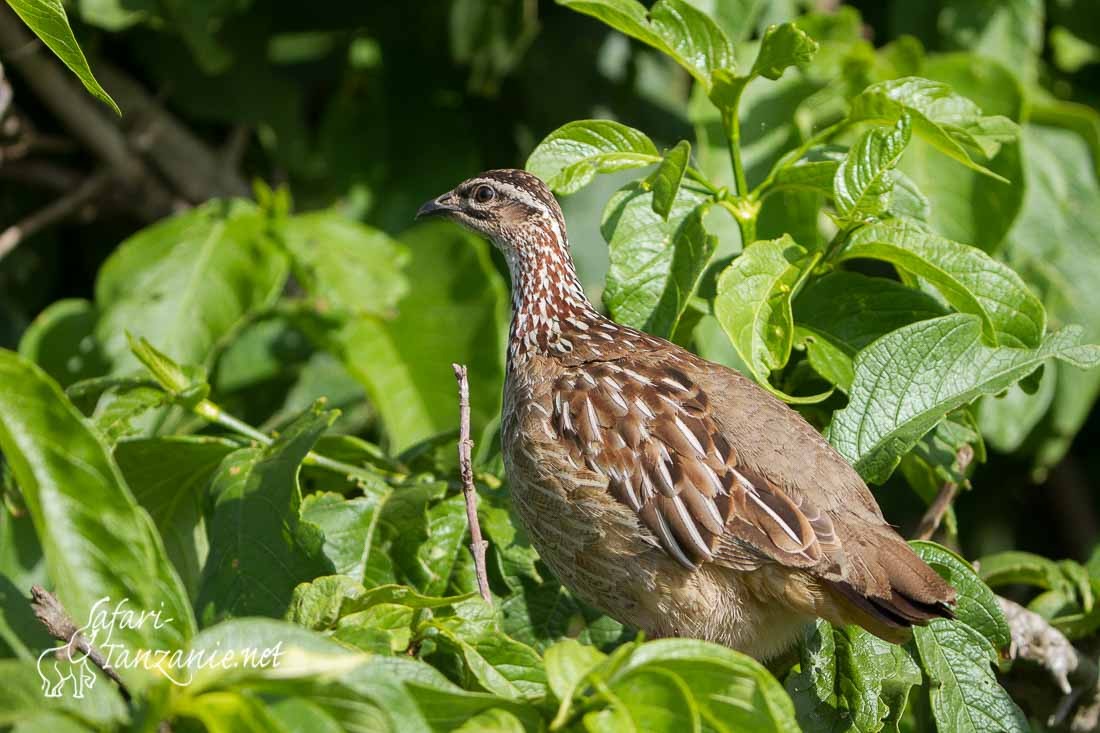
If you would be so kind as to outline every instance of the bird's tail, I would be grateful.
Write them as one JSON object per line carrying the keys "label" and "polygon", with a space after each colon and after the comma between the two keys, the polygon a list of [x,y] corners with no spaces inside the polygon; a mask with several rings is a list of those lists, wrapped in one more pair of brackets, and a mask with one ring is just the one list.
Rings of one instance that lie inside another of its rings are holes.
{"label": "bird's tail", "polygon": [[915,625],[923,625],[935,618],[952,618],[956,594],[954,589],[913,551],[892,529],[886,528],[869,542],[846,543],[851,553],[849,570],[842,579],[827,579],[825,586],[840,613],[841,621],[858,624],[880,638],[899,643],[908,639],[910,628]]}

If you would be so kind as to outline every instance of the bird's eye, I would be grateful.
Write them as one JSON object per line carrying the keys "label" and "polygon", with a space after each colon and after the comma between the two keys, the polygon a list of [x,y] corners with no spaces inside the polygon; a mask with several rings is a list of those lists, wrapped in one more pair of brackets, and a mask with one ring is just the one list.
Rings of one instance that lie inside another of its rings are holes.
{"label": "bird's eye", "polygon": [[495,195],[495,191],[491,186],[483,185],[477,188],[474,193],[474,200],[478,203],[483,204],[487,203],[493,199]]}

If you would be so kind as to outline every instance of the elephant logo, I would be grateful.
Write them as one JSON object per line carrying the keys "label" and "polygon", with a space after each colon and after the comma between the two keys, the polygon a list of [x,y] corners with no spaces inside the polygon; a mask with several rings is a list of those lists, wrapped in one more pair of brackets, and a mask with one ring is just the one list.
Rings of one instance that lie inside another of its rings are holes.
{"label": "elephant logo", "polygon": [[37,670],[42,681],[43,695],[48,698],[60,698],[67,683],[71,683],[73,698],[82,699],[85,691],[93,686],[97,678],[93,670],[93,665],[86,652],[77,656],[73,652],[78,652],[71,641],[65,645],[44,650],[39,656],[37,662]]}

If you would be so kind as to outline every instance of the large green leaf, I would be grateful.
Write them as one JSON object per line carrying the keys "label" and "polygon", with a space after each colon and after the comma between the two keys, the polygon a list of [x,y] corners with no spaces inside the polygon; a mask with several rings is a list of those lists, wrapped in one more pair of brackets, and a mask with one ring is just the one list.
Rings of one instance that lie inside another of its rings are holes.
{"label": "large green leaf", "polygon": [[1041,303],[1015,271],[976,248],[956,243],[927,231],[917,225],[899,221],[887,221],[863,227],[855,232],[839,256],[839,260],[866,258],[889,261],[904,273],[923,278],[933,285],[956,310],[978,316],[983,322],[984,335],[995,345],[1018,347],[1037,347],[1045,333],[1045,312]]}
{"label": "large green leaf", "polygon": [[786,688],[793,701],[802,730],[862,733],[877,733],[888,721],[897,729],[896,722],[904,711],[911,688],[922,681],[920,670],[906,649],[883,641],[855,626],[836,628],[821,620],[809,627],[800,647],[800,670],[786,679]]}
{"label": "large green leaf", "polygon": [[872,121],[894,124],[906,113],[911,119],[913,132],[926,140],[938,150],[960,163],[1006,183],[1005,179],[974,161],[969,151],[974,149],[988,157],[996,153],[1001,143],[1010,141],[1018,137],[1018,128],[1011,120],[1000,116],[982,116],[980,108],[971,101],[955,93],[945,84],[917,77],[906,77],[871,85],[852,100],[849,118],[853,121]]}
{"label": "large green leaf", "polygon": [[1080,345],[1081,329],[1070,326],[1047,336],[1038,349],[1021,349],[985,346],[981,338],[981,322],[972,315],[954,314],[915,323],[887,334],[859,353],[855,361],[855,376],[849,394],[849,405],[834,414],[829,430],[829,441],[871,483],[883,483],[908,449],[949,412],[985,394],[995,394],[1028,375],[1049,358],[1057,358],[1084,369],[1100,364],[1100,347]]}
{"label": "large green leaf", "polygon": [[956,554],[933,542],[917,541],[910,543],[919,556],[942,576],[957,591],[958,599],[955,609],[955,620],[966,624],[983,635],[996,650],[1006,649],[1011,642],[1010,630],[996,597],[970,564]]}
{"label": "large green leaf", "polygon": [[688,71],[704,88],[709,90],[714,72],[721,69],[731,71],[735,68],[734,49],[722,29],[707,15],[684,0],[658,0],[649,10],[636,0],[556,0],[560,4],[596,18],[619,31],[653,47],[671,57]]}
{"label": "large green leaf", "polygon": [[603,299],[612,317],[620,322],[667,338],[672,334],[717,244],[716,238],[705,230],[703,220],[709,206],[707,196],[691,188],[681,187],[666,218],[654,210],[654,194],[636,182],[623,188],[610,199],[604,212],[601,230],[609,245],[610,267]]}
{"label": "large green leaf", "polygon": [[298,478],[300,464],[324,430],[331,425],[336,415],[313,409],[291,424],[271,446],[242,449],[228,456],[217,471],[212,488],[213,511],[209,524],[210,550],[203,571],[196,606],[205,626],[226,616],[259,615],[279,617],[287,610],[295,585],[332,571],[322,552],[323,536],[317,527],[298,518],[301,499]]}
{"label": "large green leaf", "polygon": [[665,639],[642,644],[629,656],[611,679],[612,684],[639,669],[658,670],[674,674],[684,682],[694,698],[705,730],[722,731],[750,730],[755,731],[788,731],[797,729],[794,710],[790,699],[781,686],[765,668],[753,659],[725,647],[691,639]]}
{"label": "large green leaf", "polygon": [[[998,154],[986,164],[989,169],[1011,182],[1006,184],[976,171],[960,167],[950,158],[935,154],[933,146],[920,137],[912,141],[899,166],[930,200],[930,210],[927,220],[938,233],[956,241],[969,243],[991,253],[996,251],[1019,213],[1024,194],[1024,175],[1019,142],[1004,143]],[[922,73],[932,79],[949,84],[958,92],[976,101],[987,114],[998,114],[1018,121],[1023,109],[1023,92],[1011,71],[991,59],[967,53],[939,54],[926,60]]]}
{"label": "large green leaf", "polygon": [[810,363],[819,374],[846,392],[850,389],[854,375],[853,360],[860,351],[885,334],[915,322],[944,315],[946,309],[929,294],[894,281],[841,270],[813,280],[806,285],[793,302],[796,339],[805,345]]}
{"label": "large green leaf", "polygon": [[[89,622],[91,609],[106,597],[109,609],[124,601],[133,611],[160,611],[162,622],[158,627],[151,622],[132,629],[118,626],[113,639],[132,648],[171,649],[181,646],[194,631],[194,620],[184,587],[170,563],[149,515],[138,505],[106,447],[56,384],[38,368],[10,351],[0,350],[0,448],[13,472],[43,548],[49,573],[60,599],[77,623]],[[139,674],[133,670],[123,671],[129,677]]]}
{"label": "large green leaf", "polygon": [[932,712],[939,730],[966,733],[985,731],[998,731],[1006,733],[1023,733],[1031,729],[1023,713],[997,681],[993,669],[998,657],[992,646],[982,634],[964,623],[934,618],[927,626],[914,629],[914,636],[924,670],[932,682],[929,688]]}
{"label": "large green leaf", "polygon": [[[1006,238],[1005,255],[1010,264],[1038,289],[1053,323],[1080,323],[1084,328],[1087,341],[1100,343],[1100,289],[1094,286],[1100,279],[1100,253],[1095,245],[1100,239],[1100,188],[1088,144],[1073,132],[1031,125],[1025,127],[1022,145],[1027,187],[1022,213]],[[1043,380],[1055,379],[1055,390],[1046,430],[1040,437],[1037,462],[1046,467],[1059,461],[1089,414],[1100,391],[1100,371],[1082,372],[1059,365],[1046,373]]]}
{"label": "large green leaf", "polygon": [[1040,0],[1001,0],[997,2],[973,2],[969,0],[948,0],[940,7],[937,25],[945,48],[955,48],[968,50],[986,59],[992,59],[1007,65],[1026,82],[1037,83],[1039,62],[1043,45],[1044,23],[1044,3]]}
{"label": "large green leaf", "polygon": [[508,300],[505,285],[489,257],[488,244],[449,225],[416,226],[401,237],[411,254],[408,271],[417,273],[418,281],[398,303],[396,317],[389,319],[360,318],[350,323],[336,335],[333,343],[350,373],[364,385],[370,400],[379,412],[391,452],[396,454],[423,439],[458,427],[457,395],[451,363],[464,363],[470,368],[471,418],[473,431],[476,436],[499,412],[502,388]]}
{"label": "large green leaf", "polygon": [[581,120],[568,123],[547,135],[531,153],[526,163],[526,169],[540,178],[553,190],[560,194],[573,193],[585,186],[598,174],[645,166],[660,162],[662,158],[654,144],[644,133],[620,123],[609,120]]}
{"label": "large green leaf", "polygon": [[37,316],[24,333],[19,344],[19,353],[37,364],[63,387],[85,379],[99,376],[109,371],[110,366],[93,334],[99,316],[94,305],[88,301],[80,299],[65,299],[53,303]]}
{"label": "large green leaf", "polygon": [[856,221],[880,215],[887,210],[894,183],[893,170],[902,156],[910,137],[910,124],[908,115],[902,115],[892,129],[873,128],[862,135],[838,167],[834,179],[834,199],[837,211],[843,220]]}
{"label": "large green leaf", "polygon": [[408,260],[407,251],[383,232],[354,221],[332,209],[289,217],[280,222],[278,230],[285,239],[298,279],[314,301],[318,312],[334,311],[354,316],[388,316],[409,287],[403,269]]}
{"label": "large green leaf", "polygon": [[112,108],[116,114],[121,115],[121,111],[116,103],[94,77],[86,58],[75,39],[61,0],[7,0],[8,4],[31,29],[81,81],[89,93],[96,97]]}
{"label": "large green leaf", "polygon": [[393,572],[388,559],[375,552],[375,534],[382,509],[390,493],[369,492],[364,496],[347,499],[335,493],[313,494],[306,497],[302,504],[301,513],[303,519],[319,527],[324,535],[323,551],[338,573],[360,582],[370,582],[376,584],[393,579]]}
{"label": "large green leaf", "polygon": [[792,299],[816,262],[818,255],[811,253],[785,235],[778,239],[758,242],[749,247],[723,272],[718,281],[718,292],[714,304],[715,315],[741,356],[751,368],[758,381],[766,381],[771,370],[783,367],[789,358],[793,337]]}
{"label": "large green leaf", "polygon": [[[69,731],[70,727],[58,727],[57,722],[71,725],[77,720],[89,726],[77,730],[112,730],[120,728],[127,722],[129,713],[116,685],[103,674],[96,671],[94,683],[85,686],[83,698],[77,698],[68,694],[68,689],[58,698],[47,699],[43,698],[43,678],[35,660],[2,659],[0,663],[0,676],[5,682],[0,688],[0,724],[14,731],[35,731],[48,730],[54,733]],[[59,659],[47,661],[48,669],[54,665],[60,674],[83,671],[83,664],[73,665]]]}
{"label": "large green leaf", "polygon": [[230,441],[206,436],[168,436],[121,442],[116,446],[114,456],[137,501],[151,516],[164,540],[167,552],[193,598],[197,592],[199,577],[207,556],[208,547],[203,512],[209,483],[223,459],[239,446]]}
{"label": "large green leaf", "polygon": [[506,635],[500,629],[497,612],[477,597],[455,605],[456,615],[438,618],[425,624],[423,628],[432,628],[438,632],[437,640],[441,646],[453,648],[479,685],[488,691],[507,699],[538,699],[545,696],[547,683],[546,673],[541,657],[533,648]]}
{"label": "large green leaf", "polygon": [[216,343],[244,317],[271,303],[281,291],[287,276],[287,260],[267,231],[266,214],[245,201],[213,201],[144,229],[121,244],[100,269],[96,285],[96,302],[102,313],[96,332],[106,354],[113,361],[115,373],[130,370],[134,364],[127,341],[127,332],[150,339],[170,357],[183,364],[206,364]]}

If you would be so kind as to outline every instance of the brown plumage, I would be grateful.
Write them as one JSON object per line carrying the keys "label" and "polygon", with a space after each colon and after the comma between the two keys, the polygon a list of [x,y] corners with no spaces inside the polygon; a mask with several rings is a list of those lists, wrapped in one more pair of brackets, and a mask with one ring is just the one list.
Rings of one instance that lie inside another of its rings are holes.
{"label": "brown plumage", "polygon": [[706,361],[669,342],[617,324],[599,314],[584,297],[569,256],[564,221],[554,197],[538,179],[520,170],[497,170],[481,174],[422,207],[418,215],[444,215],[490,238],[506,257],[513,279],[513,312],[502,423],[503,453],[515,507],[541,556],[566,586],[592,605],[654,637],[689,636],[719,642],[764,659],[790,646],[804,622],[817,615],[837,624],[857,623],[885,640],[904,641],[911,625],[950,614],[955,592],[890,528],[862,479],[799,414],[733,370]]}

